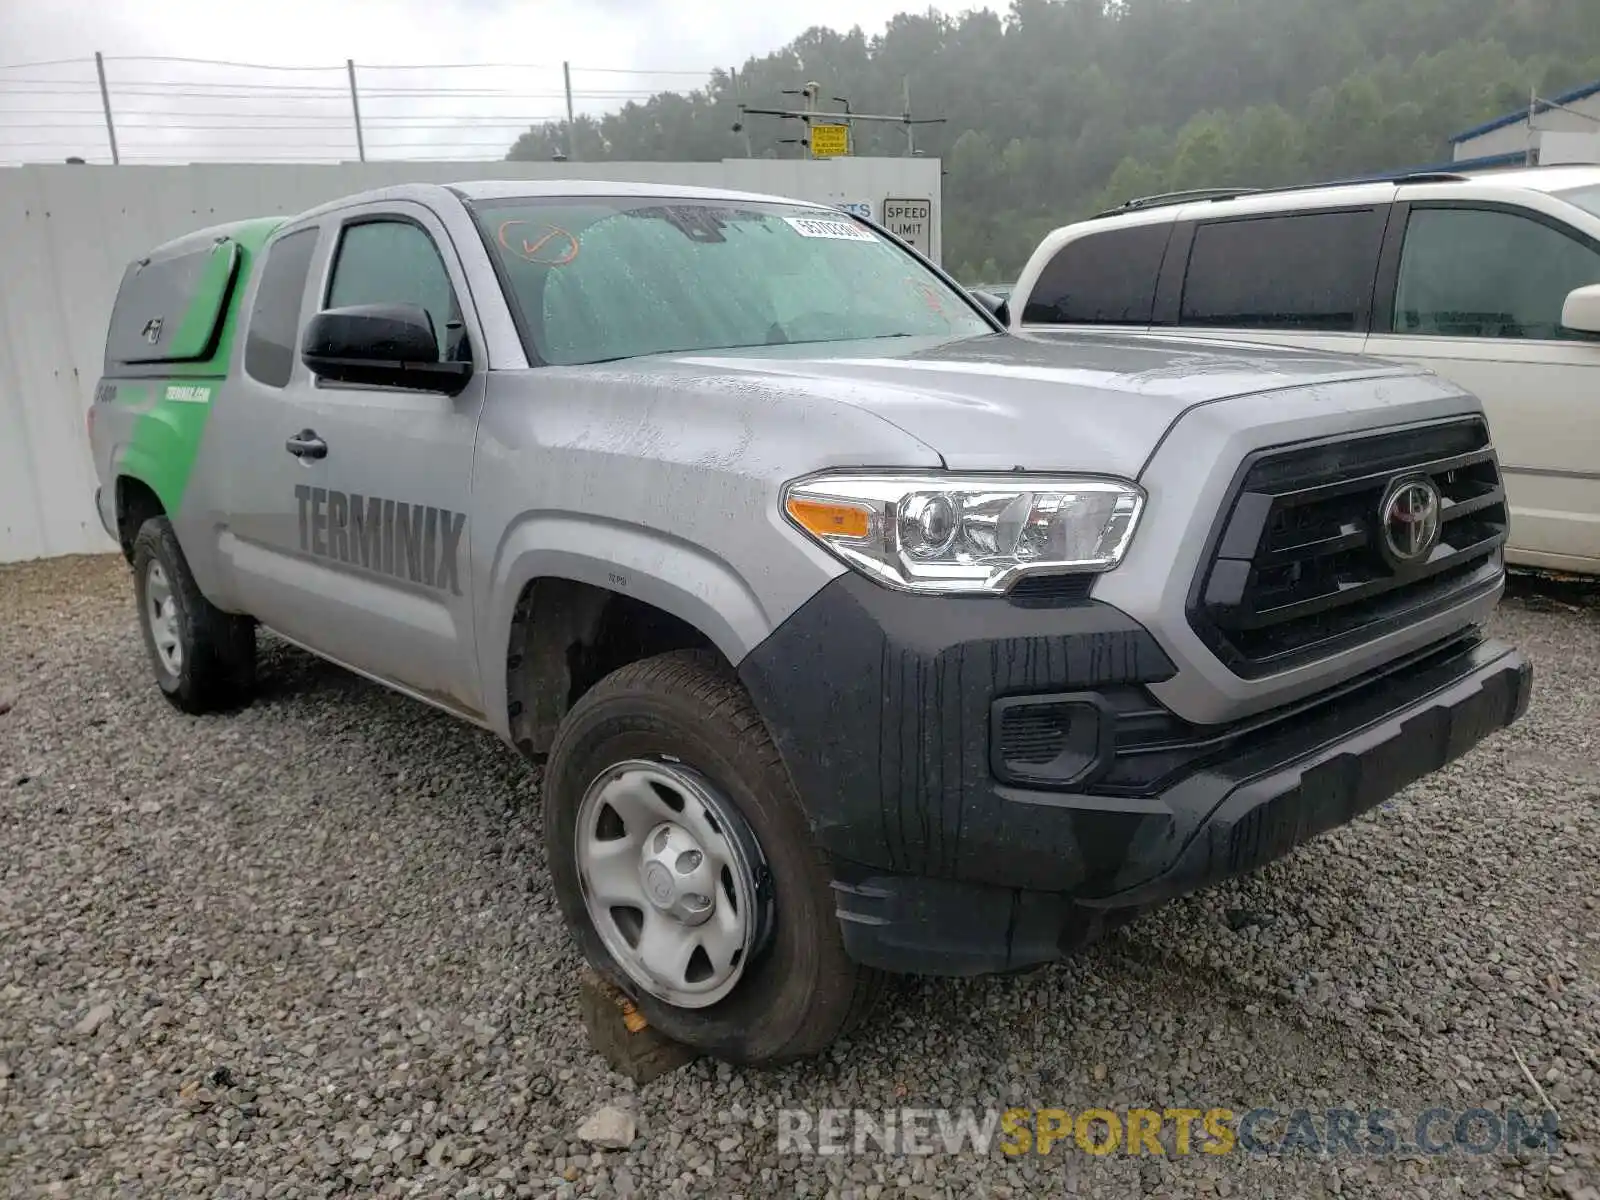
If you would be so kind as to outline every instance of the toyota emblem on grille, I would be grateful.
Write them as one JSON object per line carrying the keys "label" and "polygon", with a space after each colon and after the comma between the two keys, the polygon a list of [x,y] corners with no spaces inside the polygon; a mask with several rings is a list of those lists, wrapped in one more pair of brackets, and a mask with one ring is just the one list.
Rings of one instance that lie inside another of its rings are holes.
{"label": "toyota emblem on grille", "polygon": [[1383,548],[1396,566],[1411,566],[1424,561],[1438,543],[1440,530],[1441,498],[1438,488],[1431,479],[1414,477],[1395,481],[1388,489],[1381,504],[1379,515]]}

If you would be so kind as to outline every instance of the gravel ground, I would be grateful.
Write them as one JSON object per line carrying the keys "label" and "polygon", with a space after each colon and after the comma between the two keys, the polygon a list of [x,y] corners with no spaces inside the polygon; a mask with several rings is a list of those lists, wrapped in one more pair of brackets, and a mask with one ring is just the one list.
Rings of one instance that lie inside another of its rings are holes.
{"label": "gravel ground", "polygon": [[[262,695],[248,711],[215,720],[182,718],[158,698],[136,636],[129,578],[118,558],[85,558],[0,568],[0,736],[0,1179],[8,1196],[936,1196],[1121,1195],[1598,1197],[1600,1128],[1600,607],[1593,592],[1521,588],[1496,623],[1537,660],[1537,700],[1526,722],[1384,808],[1254,877],[1164,908],[1069,963],[1016,978],[905,982],[862,1032],[823,1059],[767,1073],[700,1062],[637,1090],[609,1070],[588,1047],[575,1009],[577,958],[559,921],[542,859],[534,773],[491,737],[265,639]],[[1562,1117],[1561,1151],[1436,1157],[1092,1156],[779,1156],[777,1109],[977,1106],[1315,1108],[1540,1108],[1518,1053]],[[607,1102],[637,1115],[633,1145],[601,1153],[577,1139],[578,1126]]]}

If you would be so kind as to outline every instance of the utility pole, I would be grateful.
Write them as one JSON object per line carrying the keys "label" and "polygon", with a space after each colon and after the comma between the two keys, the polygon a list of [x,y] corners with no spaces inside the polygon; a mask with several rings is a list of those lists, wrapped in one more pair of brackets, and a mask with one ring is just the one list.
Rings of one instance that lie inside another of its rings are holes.
{"label": "utility pole", "polygon": [[[806,112],[810,114],[815,114],[817,110],[817,102],[821,84],[814,82],[808,82],[802,90]],[[802,158],[806,156],[812,150],[813,123],[810,115],[803,118],[806,130],[802,143]]]}
{"label": "utility pole", "polygon": [[347,59],[347,69],[359,160],[364,163],[366,159],[363,133],[355,66],[353,59]]}
{"label": "utility pole", "polygon": [[113,165],[120,165],[120,159],[102,53],[96,50],[95,57],[98,79],[111,155]]}
{"label": "utility pole", "polygon": [[573,99],[570,70],[570,63],[564,60],[563,67],[567,120],[567,156],[570,161],[576,161],[575,148],[575,123]]}
{"label": "utility pole", "polygon": [[797,95],[801,97],[803,108],[785,115],[800,119],[805,127],[805,134],[799,139],[780,139],[782,144],[799,144],[802,148],[800,155],[803,159],[811,144],[810,139],[812,116],[816,114],[816,98],[821,86],[814,82],[808,82],[800,90],[785,89],[782,94],[787,95]]}
{"label": "utility pole", "polygon": [[914,128],[911,118],[911,103],[909,75],[903,77],[903,110],[907,140],[906,156],[911,157],[915,156],[915,139]]}
{"label": "utility pole", "polygon": [[1530,94],[1527,143],[1525,157],[1525,165],[1530,166],[1535,165],[1535,158],[1536,136],[1534,126],[1537,110],[1538,99],[1536,88],[1531,88]]}
{"label": "utility pole", "polygon": [[[747,159],[753,158],[753,149],[748,129],[740,119],[733,126],[733,132],[742,133],[742,138]],[[731,68],[730,73],[730,78],[733,84],[734,93],[736,97],[741,96],[743,84],[739,77],[737,68]],[[742,104],[738,104],[740,108],[742,116]],[[736,104],[740,103],[736,98]]]}

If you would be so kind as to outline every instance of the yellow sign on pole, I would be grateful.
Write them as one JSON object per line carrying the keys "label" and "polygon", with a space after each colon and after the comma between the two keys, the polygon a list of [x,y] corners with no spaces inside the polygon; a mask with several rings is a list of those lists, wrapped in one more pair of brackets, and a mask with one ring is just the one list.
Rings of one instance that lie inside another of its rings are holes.
{"label": "yellow sign on pole", "polygon": [[849,126],[836,124],[812,125],[809,138],[812,157],[817,158],[849,155]]}

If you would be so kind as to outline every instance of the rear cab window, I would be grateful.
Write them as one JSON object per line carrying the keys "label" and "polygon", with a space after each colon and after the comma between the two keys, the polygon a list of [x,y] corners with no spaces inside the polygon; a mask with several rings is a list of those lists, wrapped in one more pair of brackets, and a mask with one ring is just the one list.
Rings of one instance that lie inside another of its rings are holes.
{"label": "rear cab window", "polygon": [[1185,326],[1321,332],[1366,332],[1388,209],[1384,206],[1346,210],[1277,214],[1203,222],[1195,228],[1178,322]]}
{"label": "rear cab window", "polygon": [[246,333],[244,369],[251,378],[266,385],[282,388],[289,382],[296,357],[298,330],[307,276],[317,241],[317,228],[313,226],[295,231],[279,238],[266,248],[265,258]]}
{"label": "rear cab window", "polygon": [[1151,322],[1158,279],[1173,227],[1170,221],[1095,231],[1065,244],[1043,268],[1029,294],[1021,319],[1026,324],[1122,324],[1147,325]]}

